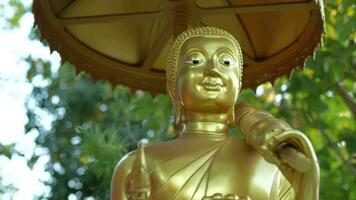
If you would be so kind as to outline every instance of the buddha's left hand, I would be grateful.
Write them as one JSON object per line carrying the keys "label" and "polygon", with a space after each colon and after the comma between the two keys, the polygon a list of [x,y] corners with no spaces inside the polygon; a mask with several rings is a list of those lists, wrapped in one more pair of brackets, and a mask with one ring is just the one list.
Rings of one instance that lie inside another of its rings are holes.
{"label": "buddha's left hand", "polygon": [[275,118],[267,112],[254,109],[253,107],[246,104],[239,104],[237,107],[237,114],[236,112],[237,123],[242,131],[245,135],[248,143],[252,146],[268,161],[282,168],[291,168],[300,172],[308,170],[310,164],[309,153],[304,151],[311,144],[304,134],[299,131],[292,129],[288,124],[281,120]]}
{"label": "buddha's left hand", "polygon": [[304,172],[308,170],[310,166],[311,162],[309,158],[303,152],[302,154],[303,147],[307,145],[308,141],[304,134],[296,130],[291,129],[287,130],[282,130],[274,129],[271,131],[265,132],[253,131],[247,136],[248,143],[255,147],[255,148],[267,161],[277,165],[278,166],[285,169],[289,167],[295,170],[300,172]]}
{"label": "buddha's left hand", "polygon": [[319,187],[319,168],[315,152],[308,138],[301,132],[293,129],[293,128],[283,121],[275,118],[270,114],[263,111],[257,110],[251,106],[242,103],[237,105],[235,108],[235,124],[239,126],[241,130],[245,135],[248,143],[261,155],[269,162],[276,164],[292,186],[294,191],[296,200],[315,200],[319,199],[318,195]]}

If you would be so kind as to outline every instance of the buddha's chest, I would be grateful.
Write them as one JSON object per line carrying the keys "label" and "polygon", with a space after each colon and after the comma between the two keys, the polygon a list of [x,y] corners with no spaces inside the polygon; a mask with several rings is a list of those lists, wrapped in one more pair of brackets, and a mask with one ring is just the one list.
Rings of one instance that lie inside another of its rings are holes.
{"label": "buddha's chest", "polygon": [[[257,155],[253,154],[248,158],[241,158],[241,152],[224,151],[227,149],[215,149],[199,154],[187,154],[184,156],[174,157],[155,166],[151,172],[152,188],[151,198],[156,200],[160,199],[195,200],[212,200],[214,196],[218,199],[220,197],[228,197],[232,199],[246,199],[247,195],[251,200],[267,200],[273,185],[275,175],[277,169],[273,166],[267,163]],[[240,154],[240,158],[236,154]]]}

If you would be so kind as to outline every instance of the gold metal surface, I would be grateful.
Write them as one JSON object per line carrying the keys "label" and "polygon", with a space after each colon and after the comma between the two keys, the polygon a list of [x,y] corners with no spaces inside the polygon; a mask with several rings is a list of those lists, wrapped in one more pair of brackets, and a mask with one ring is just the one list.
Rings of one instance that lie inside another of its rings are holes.
{"label": "gold metal surface", "polygon": [[[215,28],[207,27],[190,30],[181,34],[174,42],[169,55],[167,73],[168,79],[167,90],[173,102],[175,110],[175,121],[174,125],[178,134],[176,139],[144,147],[140,143],[138,151],[131,152],[119,162],[113,175],[111,194],[111,200],[244,200],[318,200],[319,180],[319,172],[318,163],[312,146],[304,134],[292,128],[286,123],[263,111],[258,110],[244,103],[236,104],[241,87],[242,69],[241,51],[238,43],[228,32]],[[227,134],[229,125],[238,126],[245,135],[247,140],[238,139]]]}
{"label": "gold metal surface", "polygon": [[244,88],[255,88],[260,84],[268,81],[273,82],[278,76],[287,75],[296,67],[303,65],[305,59],[312,54],[320,41],[323,30],[323,5],[321,0],[133,0],[34,0],[33,9],[35,21],[41,32],[41,37],[47,40],[52,50],[56,50],[60,53],[63,60],[72,62],[76,67],[78,72],[83,70],[92,74],[94,79],[106,79],[114,85],[123,84],[135,89],[141,89],[156,93],[165,93],[165,64],[168,48],[175,37],[187,29],[196,27],[209,26],[217,27],[229,32],[239,40],[243,53],[244,61],[244,77],[242,81]]}

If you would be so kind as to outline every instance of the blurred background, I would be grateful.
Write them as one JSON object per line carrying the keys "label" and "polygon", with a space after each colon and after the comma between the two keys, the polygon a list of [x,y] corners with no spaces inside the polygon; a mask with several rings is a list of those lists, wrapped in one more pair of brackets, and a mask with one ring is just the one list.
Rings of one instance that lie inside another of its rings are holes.
{"label": "blurred background", "polygon": [[[122,86],[113,87],[103,79],[94,83],[89,75],[82,72],[77,73],[71,63],[61,63],[57,53],[50,53],[45,41],[39,41],[39,32],[33,25],[33,17],[31,13],[31,0],[0,0],[0,199],[5,200],[49,199],[54,200],[109,199],[111,175],[116,163],[127,153],[135,149],[138,141],[143,140],[149,144],[173,138],[171,104],[168,97],[164,95],[153,96],[143,91],[132,91]],[[356,21],[355,17],[356,3],[352,0],[325,0],[325,7],[327,23],[323,46],[319,48],[314,57],[308,59],[303,69],[299,68],[289,77],[279,78],[273,86],[269,83],[259,86],[256,91],[244,90],[240,96],[240,100],[270,112],[275,116],[289,122],[293,127],[302,131],[310,138],[318,155],[321,171],[320,200],[356,200]],[[238,129],[232,128],[231,133],[237,135]]]}

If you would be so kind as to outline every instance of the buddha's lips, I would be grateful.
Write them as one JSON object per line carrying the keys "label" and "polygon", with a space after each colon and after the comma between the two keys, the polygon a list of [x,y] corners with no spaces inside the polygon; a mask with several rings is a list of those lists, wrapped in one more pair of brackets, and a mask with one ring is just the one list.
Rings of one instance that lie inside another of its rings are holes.
{"label": "buddha's lips", "polygon": [[219,78],[211,77],[207,77],[203,79],[202,83],[202,87],[206,90],[211,91],[209,90],[213,91],[217,91],[221,89],[224,85],[221,79]]}

